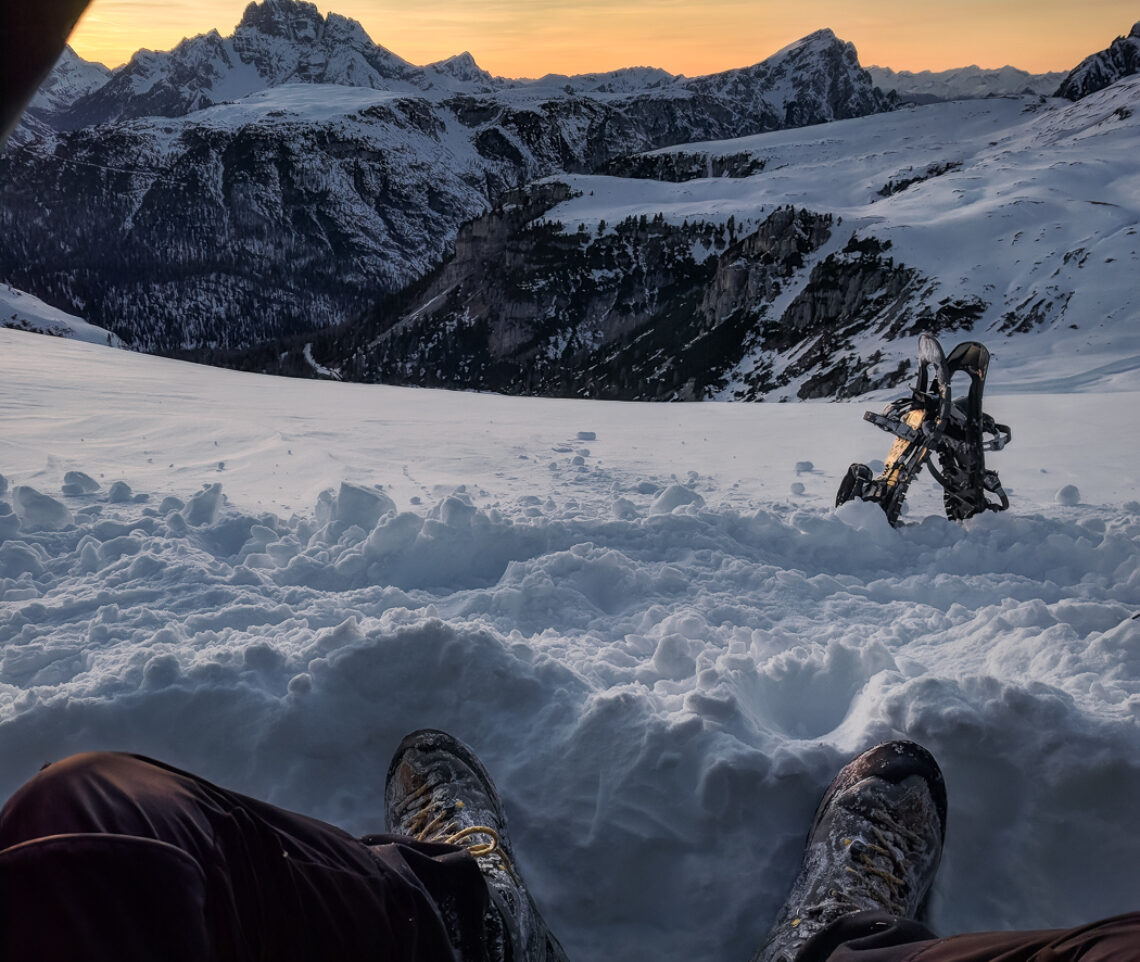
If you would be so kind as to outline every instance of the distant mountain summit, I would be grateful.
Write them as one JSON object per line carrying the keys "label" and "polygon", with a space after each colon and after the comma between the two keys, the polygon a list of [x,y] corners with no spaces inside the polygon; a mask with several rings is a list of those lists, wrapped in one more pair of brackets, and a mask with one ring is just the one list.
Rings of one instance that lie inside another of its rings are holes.
{"label": "distant mountain summit", "polygon": [[1124,77],[1140,72],[1140,22],[1136,22],[1127,37],[1119,37],[1105,50],[1088,57],[1069,73],[1056,92],[1056,96],[1063,97],[1074,101],[1107,87]]}
{"label": "distant mountain summit", "polygon": [[480,69],[468,53],[427,67],[417,67],[372,41],[360,23],[332,12],[323,17],[314,4],[299,0],[264,0],[250,3],[231,37],[222,37],[216,30],[182,41],[170,52],[139,51],[101,87],[78,101],[59,118],[59,126],[69,129],[148,116],[176,117],[220,103],[240,99],[261,90],[293,82],[340,85],[406,92],[461,89],[468,93],[489,91],[496,86],[490,75]]}
{"label": "distant mountain summit", "polygon": [[40,88],[29,105],[29,111],[35,116],[56,114],[68,108],[78,100],[103,87],[111,79],[112,71],[103,64],[87,61],[80,57],[69,47],[65,48],[51,73]]}
{"label": "distant mountain summit", "polygon": [[886,91],[895,91],[904,101],[922,103],[963,99],[975,99],[993,96],[1014,96],[1027,93],[1051,95],[1066,75],[1063,71],[1035,74],[1010,66],[994,69],[984,69],[974,65],[941,71],[896,71],[886,67],[871,66],[867,68],[875,85]]}

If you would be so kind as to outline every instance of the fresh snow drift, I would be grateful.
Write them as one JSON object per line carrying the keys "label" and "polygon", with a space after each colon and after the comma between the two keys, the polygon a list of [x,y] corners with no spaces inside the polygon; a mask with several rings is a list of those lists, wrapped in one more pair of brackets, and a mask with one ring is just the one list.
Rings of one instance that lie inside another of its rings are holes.
{"label": "fresh snow drift", "polygon": [[848,463],[885,453],[883,435],[860,420],[865,405],[649,405],[522,399],[255,377],[0,329],[0,795],[66,752],[99,747],[143,751],[363,834],[380,826],[384,768],[400,736],[419,725],[447,728],[479,750],[504,792],[519,858],[546,916],[575,960],[749,958],[788,887],[818,795],[841,762],[872,742],[901,734],[925,743],[946,768],[951,823],[932,913],[937,930],[1070,924],[1136,907],[1140,844],[1131,828],[1140,776],[1140,552],[1140,457],[1131,443],[1137,386],[1110,394],[988,394],[987,410],[1014,429],[1013,445],[992,458],[1014,500],[1010,511],[954,525],[940,518],[936,484],[924,477],[912,486],[910,526],[891,530],[877,505],[830,506]]}

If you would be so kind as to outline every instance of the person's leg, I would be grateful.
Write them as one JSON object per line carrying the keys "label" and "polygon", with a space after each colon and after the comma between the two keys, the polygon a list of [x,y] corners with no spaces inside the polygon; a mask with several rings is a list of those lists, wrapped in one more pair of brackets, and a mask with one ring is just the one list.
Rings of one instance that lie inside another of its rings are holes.
{"label": "person's leg", "polygon": [[964,962],[1124,962],[1140,957],[1140,913],[1127,914],[1070,929],[983,932],[939,938],[924,936],[915,923],[872,912],[850,917],[832,926],[833,931],[825,933],[802,953],[797,962]]}
{"label": "person's leg", "polygon": [[0,851],[0,959],[84,959],[93,962],[215,962],[205,918],[205,886],[201,866],[181,850],[162,842],[123,835],[67,834],[29,841]]}
{"label": "person's leg", "polygon": [[[333,826],[224,790],[192,775],[138,756],[91,752],[50,765],[15,794],[0,814],[0,958],[30,957],[38,939],[66,936],[58,922],[65,914],[72,933],[88,930],[97,936],[102,956],[87,942],[82,957],[124,960],[200,958],[226,960],[436,960],[477,958],[488,894],[477,864],[462,848],[392,839],[372,850]],[[181,934],[187,941],[183,956],[168,951]],[[163,917],[182,921],[164,926]],[[449,905],[446,919],[438,906]]]}

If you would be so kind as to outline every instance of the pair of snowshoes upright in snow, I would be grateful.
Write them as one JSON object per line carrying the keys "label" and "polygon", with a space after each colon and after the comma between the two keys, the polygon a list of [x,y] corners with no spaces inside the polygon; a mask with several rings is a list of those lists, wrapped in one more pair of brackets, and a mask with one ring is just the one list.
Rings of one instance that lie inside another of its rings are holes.
{"label": "pair of snowshoes upright in snow", "polygon": [[[943,490],[945,513],[950,520],[964,520],[986,510],[1001,511],[1010,503],[996,472],[985,468],[985,452],[1002,450],[1011,440],[1011,430],[982,411],[982,399],[990,354],[980,342],[964,341],[946,355],[936,338],[925,333],[920,337],[917,381],[910,395],[891,402],[881,414],[866,411],[864,419],[896,436],[882,469],[876,476],[866,464],[851,464],[835,498],[837,507],[855,498],[880,504],[891,525],[897,525],[910,484],[926,465]],[[964,396],[952,397],[951,382],[958,373],[968,376],[970,386]],[[931,457],[937,456],[937,468]]]}

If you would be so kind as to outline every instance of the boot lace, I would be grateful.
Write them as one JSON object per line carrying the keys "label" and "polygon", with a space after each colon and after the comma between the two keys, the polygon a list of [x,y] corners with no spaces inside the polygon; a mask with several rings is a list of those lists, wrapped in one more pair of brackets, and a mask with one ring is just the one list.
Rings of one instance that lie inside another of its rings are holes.
{"label": "boot lace", "polygon": [[[841,840],[852,863],[845,866],[846,886],[841,882],[827,891],[825,901],[804,909],[791,922],[792,928],[817,915],[832,917],[878,907],[884,894],[889,901],[887,908],[894,914],[907,915],[910,881],[906,877],[907,851],[921,851],[925,846],[925,839],[918,833],[897,821],[883,811],[875,815],[881,826],[871,822],[868,826],[872,838],[845,837]],[[869,876],[878,881],[879,892],[872,895],[875,905],[870,905],[865,883]]]}
{"label": "boot lace", "polygon": [[395,815],[402,820],[407,818],[406,833],[417,841],[436,842],[464,846],[476,860],[489,860],[497,864],[513,878],[517,878],[514,868],[503,847],[499,834],[494,828],[484,825],[459,826],[457,815],[466,805],[460,798],[448,802],[432,793],[439,783],[426,781],[397,804]]}
{"label": "boot lace", "polygon": [[907,851],[916,852],[925,848],[925,841],[921,835],[898,821],[885,812],[878,812],[877,819],[884,827],[874,823],[868,825],[875,840],[845,838],[843,842],[855,864],[846,866],[846,873],[851,876],[871,875],[881,881],[883,890],[890,901],[892,910],[898,914],[906,914],[910,883],[906,877]]}

